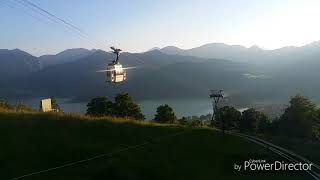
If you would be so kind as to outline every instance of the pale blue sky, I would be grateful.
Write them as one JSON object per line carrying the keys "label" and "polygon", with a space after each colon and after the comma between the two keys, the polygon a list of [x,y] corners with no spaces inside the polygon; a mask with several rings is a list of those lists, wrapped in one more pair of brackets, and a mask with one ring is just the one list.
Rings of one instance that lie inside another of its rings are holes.
{"label": "pale blue sky", "polygon": [[320,39],[320,26],[318,22],[320,15],[320,0],[212,0],[120,0],[29,0],[80,28],[89,35],[94,42],[103,42],[104,46],[94,47],[86,40],[82,39],[64,27],[49,20],[19,4],[20,0],[0,0],[0,41],[0,48],[19,48],[27,51],[34,55],[53,54],[68,48],[84,47],[89,49],[98,48],[106,50],[109,46],[114,45],[131,52],[141,52],[154,47],[161,47],[172,45],[182,48],[190,48],[213,42],[221,42],[229,44],[238,44],[248,47],[255,45],[268,49],[272,49],[290,45],[300,46]]}

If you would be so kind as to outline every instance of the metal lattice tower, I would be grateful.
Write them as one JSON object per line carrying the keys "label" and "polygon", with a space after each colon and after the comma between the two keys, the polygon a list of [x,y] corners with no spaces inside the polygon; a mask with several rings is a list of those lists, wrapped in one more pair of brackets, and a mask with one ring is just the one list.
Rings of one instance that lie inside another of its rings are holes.
{"label": "metal lattice tower", "polygon": [[[218,112],[219,112],[218,109],[219,111],[218,105],[220,100],[223,99],[223,93],[222,95],[223,90],[211,90],[210,92],[210,96],[208,96],[212,99],[213,111],[213,115],[211,121],[211,126],[215,125],[214,124],[214,120],[218,120],[216,119],[220,118],[220,116]],[[222,132],[224,135],[224,121],[222,118]]]}

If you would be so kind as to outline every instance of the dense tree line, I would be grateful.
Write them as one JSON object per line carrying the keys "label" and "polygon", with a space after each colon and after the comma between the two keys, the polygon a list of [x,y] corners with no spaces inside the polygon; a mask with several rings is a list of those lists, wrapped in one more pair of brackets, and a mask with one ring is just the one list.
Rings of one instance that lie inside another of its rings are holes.
{"label": "dense tree line", "polygon": [[[310,138],[320,140],[320,109],[306,97],[300,95],[296,95],[290,99],[288,106],[280,117],[273,119],[269,118],[265,113],[258,111],[253,108],[250,108],[242,112],[231,106],[225,106],[219,109],[215,118],[215,122],[214,125],[218,128],[228,130],[234,130],[247,133],[256,134],[275,134],[293,137]],[[118,94],[115,98],[114,102],[110,101],[105,97],[97,97],[91,100],[88,105],[87,115],[102,116],[112,116],[129,117],[137,119],[145,119],[139,107],[128,94]],[[172,107],[171,108],[167,103],[158,107],[153,121],[160,123],[177,124],[197,127],[204,126],[208,126],[212,116],[211,114],[199,116],[183,117],[178,119]]]}
{"label": "dense tree line", "polygon": [[215,119],[215,123],[216,127],[222,129],[223,120],[225,130],[238,130],[241,132],[253,133],[258,134],[274,134],[283,135],[291,137],[310,138],[320,140],[320,109],[312,102],[307,98],[301,95],[297,95],[292,97],[290,101],[288,106],[280,117],[274,119],[270,119],[265,113],[258,111],[252,108],[246,110],[241,113],[236,109],[232,107],[228,106],[223,107],[219,109],[219,116]]}
{"label": "dense tree line", "polygon": [[[320,109],[306,97],[300,95],[296,95],[290,99],[288,106],[280,117],[272,119],[262,112],[258,111],[253,108],[250,108],[242,112],[238,111],[236,108],[229,106],[225,106],[219,109],[218,115],[215,119],[215,127],[227,130],[233,130],[253,134],[275,135],[274,134],[292,137],[306,138],[320,140]],[[173,109],[167,105],[158,107],[155,119],[157,122],[164,123],[175,123],[183,125],[188,125],[197,127],[202,126],[208,126],[212,116],[209,114],[205,116],[200,116],[183,117],[179,119],[176,119]]]}

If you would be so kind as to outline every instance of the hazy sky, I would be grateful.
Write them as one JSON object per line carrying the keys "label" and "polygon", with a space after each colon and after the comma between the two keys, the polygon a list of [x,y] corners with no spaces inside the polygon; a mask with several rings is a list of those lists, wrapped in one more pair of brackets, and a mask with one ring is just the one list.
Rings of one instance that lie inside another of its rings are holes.
{"label": "hazy sky", "polygon": [[190,48],[213,42],[221,42],[229,44],[237,44],[247,46],[257,45],[266,49],[273,49],[290,45],[301,46],[310,42],[320,40],[320,0],[314,0],[186,0],[78,0],[28,0],[34,3],[73,24],[88,34],[91,40],[105,45],[96,47],[87,40],[83,39],[71,32],[63,26],[51,21],[18,3],[22,0],[0,0],[0,48],[19,48],[35,55],[56,53],[64,49],[77,47],[105,49],[112,45],[118,46],[126,51],[139,52],[147,50],[153,47],[161,47],[172,45],[182,48]]}

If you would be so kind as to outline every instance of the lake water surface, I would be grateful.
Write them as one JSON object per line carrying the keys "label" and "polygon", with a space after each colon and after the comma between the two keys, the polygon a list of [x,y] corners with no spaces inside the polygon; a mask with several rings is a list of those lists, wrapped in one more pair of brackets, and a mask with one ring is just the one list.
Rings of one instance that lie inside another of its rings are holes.
{"label": "lake water surface", "polygon": [[[197,115],[204,115],[212,112],[212,105],[210,99],[179,99],[157,100],[145,100],[137,102],[141,108],[143,113],[147,119],[153,119],[156,112],[156,108],[161,105],[167,104],[173,108],[177,116],[177,117]],[[75,103],[67,99],[58,98],[57,101],[60,106],[62,110],[66,112],[85,113],[87,108],[87,102],[80,102]],[[20,100],[14,99],[8,101],[13,104],[14,104],[20,101],[31,106],[36,109],[40,108],[39,107],[39,102],[41,98],[33,98],[29,99],[18,99]]]}

